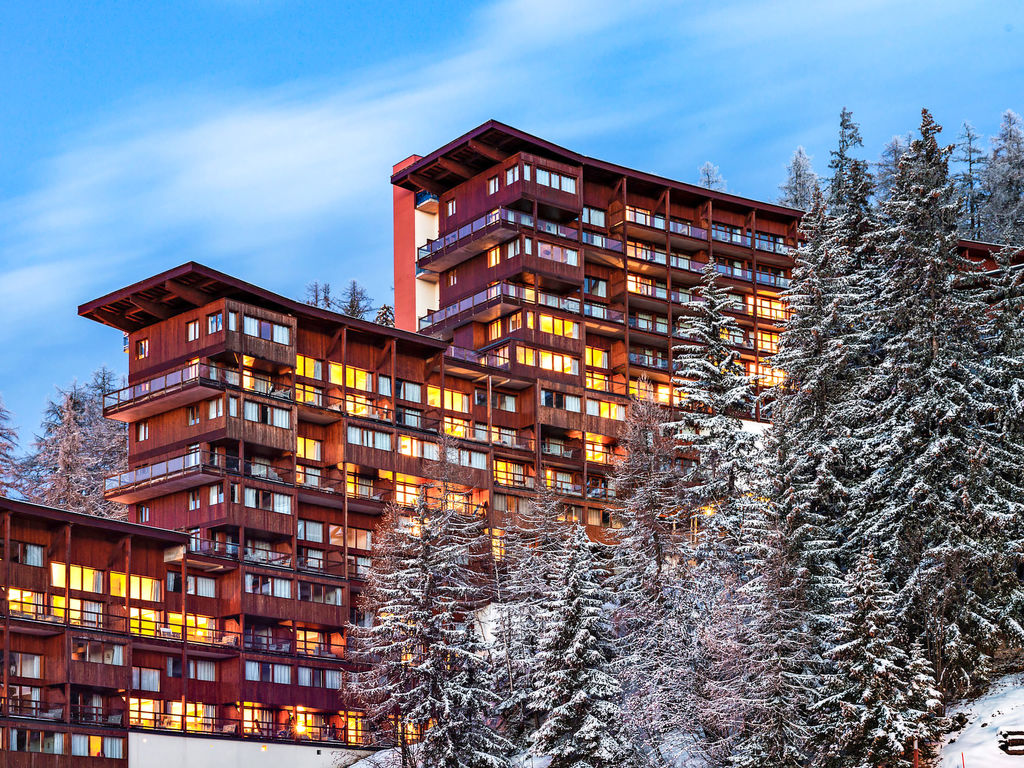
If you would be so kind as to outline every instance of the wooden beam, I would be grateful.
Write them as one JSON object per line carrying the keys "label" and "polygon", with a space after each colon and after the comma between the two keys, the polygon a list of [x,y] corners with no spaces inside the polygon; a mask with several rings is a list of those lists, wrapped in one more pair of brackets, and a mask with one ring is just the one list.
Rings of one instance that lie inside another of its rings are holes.
{"label": "wooden beam", "polygon": [[496,162],[503,162],[510,154],[490,145],[478,140],[468,140],[468,146],[475,151]]}
{"label": "wooden beam", "polygon": [[172,280],[167,280],[164,284],[164,288],[179,298],[198,307],[203,306],[211,301],[212,297],[193,288]]}
{"label": "wooden beam", "polygon": [[465,179],[471,178],[476,175],[476,171],[465,164],[440,156],[437,160],[437,164],[448,171]]}
{"label": "wooden beam", "polygon": [[340,340],[345,326],[340,326],[332,336],[326,348],[325,358],[330,358],[336,350]]}
{"label": "wooden beam", "polygon": [[132,296],[129,300],[136,307],[161,320],[169,319],[173,315],[173,311],[168,307],[137,296]]}
{"label": "wooden beam", "polygon": [[410,173],[409,179],[418,186],[436,196],[442,195],[446,189],[443,186],[421,174],[415,173]]}

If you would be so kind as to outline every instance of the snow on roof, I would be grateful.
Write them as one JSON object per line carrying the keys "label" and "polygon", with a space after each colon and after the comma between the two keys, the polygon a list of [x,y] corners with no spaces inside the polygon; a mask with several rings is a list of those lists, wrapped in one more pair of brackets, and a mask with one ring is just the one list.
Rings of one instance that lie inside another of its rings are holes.
{"label": "snow on roof", "polygon": [[1004,729],[1024,731],[1024,674],[1007,675],[994,682],[988,692],[976,700],[956,706],[949,713],[950,718],[962,711],[969,719],[962,730],[948,735],[940,751],[939,768],[1024,768],[1024,756],[1005,754],[999,747],[999,732]]}

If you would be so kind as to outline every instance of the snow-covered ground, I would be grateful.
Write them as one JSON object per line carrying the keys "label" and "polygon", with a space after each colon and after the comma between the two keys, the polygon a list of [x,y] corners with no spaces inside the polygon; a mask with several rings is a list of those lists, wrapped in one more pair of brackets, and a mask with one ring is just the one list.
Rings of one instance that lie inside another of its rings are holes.
{"label": "snow-covered ground", "polygon": [[955,708],[949,714],[951,718],[958,712],[966,713],[968,720],[962,731],[950,733],[940,751],[939,768],[1024,768],[1024,756],[1007,755],[999,749],[999,732],[1004,729],[1024,730],[1024,674],[1007,675],[997,680],[986,694],[978,699]]}

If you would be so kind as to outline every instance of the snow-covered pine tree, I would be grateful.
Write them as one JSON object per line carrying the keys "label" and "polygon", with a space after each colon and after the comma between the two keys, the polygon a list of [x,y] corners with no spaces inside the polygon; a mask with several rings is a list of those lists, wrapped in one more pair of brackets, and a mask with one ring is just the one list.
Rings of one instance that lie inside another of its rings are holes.
{"label": "snow-covered pine tree", "polygon": [[12,415],[5,405],[1,394],[0,396],[0,496],[12,496],[19,489],[19,460],[16,454],[18,442],[18,435],[16,429],[11,425]]}
{"label": "snow-covered pine tree", "polygon": [[[355,686],[367,703],[368,720],[377,728],[395,733],[405,768],[497,768],[507,765],[505,740],[493,731],[488,720],[495,702],[494,674],[475,620],[479,587],[474,569],[482,550],[484,519],[466,508],[448,480],[450,468],[446,441],[442,441],[438,473],[442,480],[433,488],[425,487],[411,513],[392,507],[374,547],[375,557],[361,605],[377,617],[371,628],[353,628],[357,657],[369,666]],[[413,751],[408,743],[412,738],[419,742]]]}
{"label": "snow-covered pine tree", "polygon": [[871,343],[862,309],[869,299],[870,281],[866,279],[872,262],[863,242],[870,227],[870,183],[866,163],[850,154],[861,144],[859,130],[848,109],[841,112],[838,145],[829,162],[832,172],[827,203],[819,191],[801,226],[803,245],[797,249],[790,287],[783,293],[791,312],[771,364],[783,370],[786,376],[768,409],[773,422],[768,441],[777,455],[779,474],[774,496],[786,520],[802,565],[808,571],[809,599],[813,607],[819,636],[839,587],[836,542],[843,538],[853,490],[862,479],[861,448],[854,431],[864,416],[861,393]]}
{"label": "snow-covered pine tree", "polygon": [[743,622],[738,627],[739,636],[733,640],[743,667],[734,684],[739,687],[724,698],[739,703],[743,718],[742,730],[735,736],[735,747],[731,764],[737,768],[762,768],[767,765],[782,768],[804,768],[809,734],[808,712],[815,695],[814,688],[818,671],[816,653],[808,630],[811,624],[806,598],[807,588],[806,571],[800,567],[785,522],[767,499],[756,491],[745,497],[741,547],[746,563],[746,580],[740,588]]}
{"label": "snow-covered pine tree", "polygon": [[622,526],[613,533],[616,545],[613,551],[613,582],[618,603],[626,612],[638,616],[642,622],[650,609],[669,598],[668,589],[677,579],[670,571],[680,562],[686,527],[678,525],[684,518],[677,509],[680,478],[676,460],[677,452],[676,438],[669,426],[668,409],[643,396],[633,399],[619,437],[620,456],[615,462],[613,480],[618,504],[617,515]]}
{"label": "snow-covered pine tree", "polygon": [[535,686],[535,659],[542,632],[542,606],[551,599],[571,528],[564,520],[564,502],[552,487],[542,484],[536,496],[504,521],[503,556],[494,566],[495,584],[492,611],[495,618],[495,670],[502,696],[496,712],[502,717],[504,734],[522,749],[527,746],[529,737],[539,723],[527,704]]}
{"label": "snow-covered pine tree", "polygon": [[953,159],[960,163],[960,170],[955,176],[958,192],[961,198],[962,215],[959,224],[959,231],[963,237],[971,239],[982,239],[984,197],[981,185],[986,156],[979,143],[981,137],[970,123],[965,121],[958,139],[957,148]]}
{"label": "snow-covered pine tree", "polygon": [[590,541],[583,526],[575,525],[557,579],[558,589],[544,608],[544,630],[537,659],[537,686],[531,698],[531,708],[541,718],[541,726],[532,736],[531,754],[551,757],[550,768],[626,768],[636,763],[635,752],[622,724],[622,689],[613,671],[614,643],[608,607],[613,597],[604,585],[605,556],[600,551],[603,545]]}
{"label": "snow-covered pine tree", "polygon": [[379,308],[374,323],[387,327],[394,327],[395,323],[394,308],[390,305],[384,304]]}
{"label": "snow-covered pine tree", "polygon": [[813,169],[811,160],[802,146],[798,146],[787,168],[787,179],[780,187],[779,204],[805,211],[810,210],[814,191],[818,184],[818,178]]}
{"label": "snow-covered pine tree", "polygon": [[982,219],[984,236],[991,241],[1002,242],[1016,246],[1024,246],[1024,121],[1013,110],[1007,110],[1003,115],[998,134],[992,140],[992,148],[982,176],[982,186],[985,202]]}
{"label": "snow-covered pine tree", "polygon": [[93,375],[89,383],[83,386],[76,383],[66,390],[58,390],[58,400],[49,400],[42,424],[42,434],[37,437],[31,451],[20,463],[20,490],[27,499],[37,503],[63,506],[74,511],[107,518],[122,519],[127,515],[124,505],[104,500],[103,493],[105,478],[123,471],[127,465],[126,424],[104,419],[102,413],[104,394],[117,387],[117,378],[108,368],[99,368]]}
{"label": "snow-covered pine tree", "polygon": [[904,651],[894,607],[894,596],[872,553],[864,552],[845,579],[843,597],[837,601],[830,655],[835,670],[828,676],[823,696],[814,706],[820,725],[813,738],[818,751],[814,765],[823,768],[865,768],[882,764],[890,768],[912,768],[912,746],[916,737],[922,746],[937,736],[937,711],[941,703],[928,664],[917,644],[909,653]]}
{"label": "snow-covered pine tree", "polygon": [[698,183],[700,186],[713,191],[726,191],[726,181],[721,175],[719,167],[707,160],[699,169],[699,178]]}
{"label": "snow-covered pine tree", "polygon": [[872,420],[862,430],[872,471],[862,490],[867,505],[847,541],[850,552],[874,548],[897,592],[897,615],[909,640],[925,637],[940,687],[947,696],[956,696],[985,679],[990,652],[1007,633],[1021,630],[1012,617],[1020,601],[1019,585],[1011,576],[1019,557],[1020,490],[1004,483],[1015,470],[1002,459],[1004,404],[980,383],[996,375],[985,351],[990,293],[981,266],[962,257],[957,245],[958,204],[948,170],[949,149],[938,145],[939,127],[924,109],[920,135],[903,155],[890,197],[881,203],[879,228],[872,238],[882,273],[872,311],[883,360],[871,376]]}
{"label": "snow-covered pine tree", "polygon": [[908,148],[912,139],[911,133],[904,136],[894,136],[884,147],[876,167],[875,180],[875,195],[878,200],[886,200],[891,193],[901,158]]}
{"label": "snow-covered pine tree", "polygon": [[688,305],[691,311],[681,319],[677,335],[686,342],[675,345],[674,387],[684,409],[677,422],[671,425],[681,452],[694,458],[683,473],[683,511],[692,518],[681,522],[689,526],[695,520],[716,532],[704,538],[705,544],[728,546],[728,537],[737,535],[738,522],[733,515],[731,503],[744,489],[744,474],[750,466],[755,443],[753,433],[745,430],[741,418],[749,416],[754,406],[753,386],[743,370],[739,352],[731,347],[743,338],[737,322],[726,312],[732,300],[718,284],[716,264],[708,262],[703,269],[699,300]]}

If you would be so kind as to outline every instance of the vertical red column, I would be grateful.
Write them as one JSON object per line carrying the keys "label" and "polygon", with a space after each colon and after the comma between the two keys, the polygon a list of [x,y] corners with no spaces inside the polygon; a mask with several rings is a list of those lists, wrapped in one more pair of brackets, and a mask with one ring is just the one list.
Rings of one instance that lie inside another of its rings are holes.
{"label": "vertical red column", "polygon": [[[416,302],[416,252],[417,244],[415,240],[415,192],[396,186],[393,189],[393,242],[394,264],[394,297],[395,323],[398,328],[411,331],[417,331]],[[420,159],[420,156],[414,155],[393,166],[393,173],[397,173]]]}

